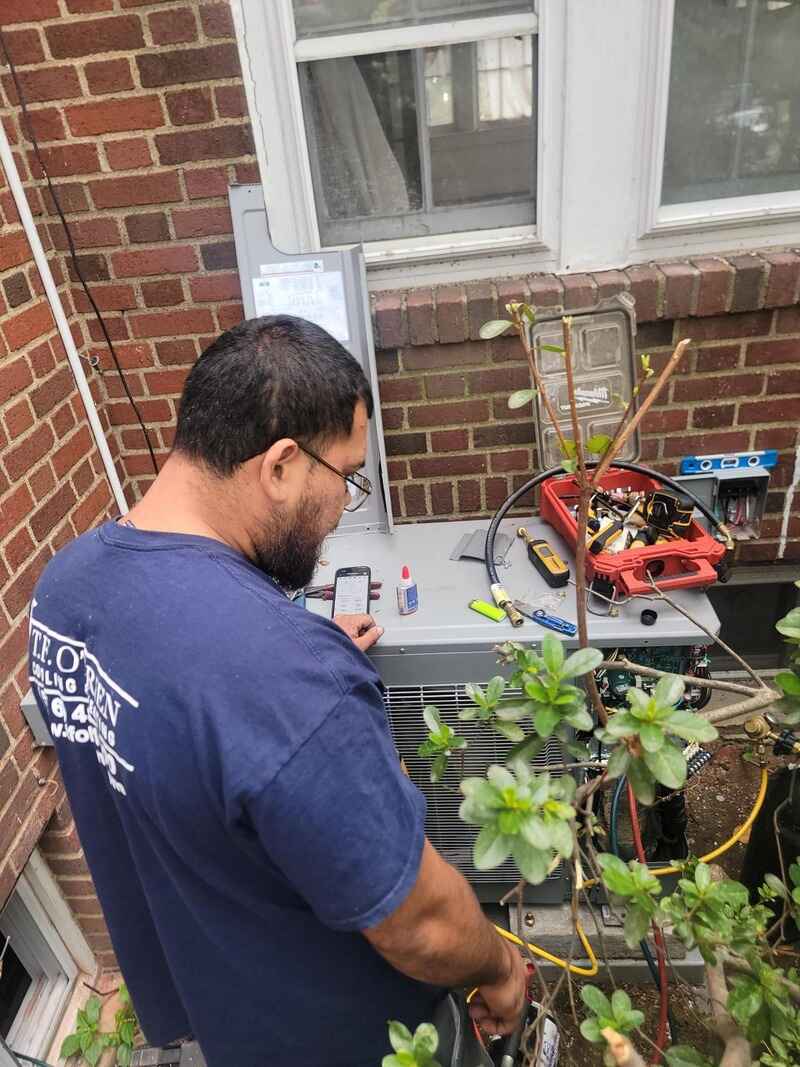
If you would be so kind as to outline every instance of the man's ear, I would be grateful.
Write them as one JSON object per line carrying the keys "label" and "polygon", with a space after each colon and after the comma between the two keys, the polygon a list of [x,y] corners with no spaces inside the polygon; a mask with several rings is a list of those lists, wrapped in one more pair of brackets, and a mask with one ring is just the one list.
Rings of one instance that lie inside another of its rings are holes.
{"label": "man's ear", "polygon": [[303,471],[301,471],[303,455],[296,442],[291,439],[279,439],[263,455],[259,470],[259,480],[266,495],[275,502],[283,503],[296,493]]}

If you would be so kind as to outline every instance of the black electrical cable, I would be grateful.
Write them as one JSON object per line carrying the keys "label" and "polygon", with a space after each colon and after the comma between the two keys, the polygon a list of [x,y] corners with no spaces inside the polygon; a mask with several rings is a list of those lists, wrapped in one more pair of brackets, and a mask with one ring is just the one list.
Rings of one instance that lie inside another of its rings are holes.
{"label": "black electrical cable", "polygon": [[0,44],[16,90],[21,109],[28,138],[31,143],[38,163],[42,171],[66,237],[70,256],[76,275],[84,291],[99,325],[128,400],[141,427],[155,473],[159,474],[159,470],[155,455],[145,423],[130,390],[122,369],[104,319],[88,286],[80,266],[71,232],[42,156],[29,114],[26,101],[17,72],[0,28]]}
{"label": "black electrical cable", "polygon": [[[500,583],[494,558],[494,545],[495,537],[501,521],[518,500],[547,479],[566,473],[563,467],[559,466],[540,473],[529,480],[511,494],[500,506],[492,519],[486,536],[485,562],[490,584]],[[642,474],[657,480],[690,499],[706,518],[716,527],[720,526],[721,522],[708,507],[690,491],[670,478],[654,470],[634,463],[615,461],[610,469],[620,469]],[[586,464],[587,469],[592,469],[598,465],[596,462]]]}

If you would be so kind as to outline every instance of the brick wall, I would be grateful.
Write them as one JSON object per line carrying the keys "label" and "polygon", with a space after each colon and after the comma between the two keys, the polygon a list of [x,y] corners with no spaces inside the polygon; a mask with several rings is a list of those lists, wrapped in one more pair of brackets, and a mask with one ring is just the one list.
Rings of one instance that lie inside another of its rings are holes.
{"label": "brick wall", "polygon": [[637,352],[651,352],[653,369],[660,370],[678,340],[687,336],[694,340],[674,378],[643,423],[641,460],[669,474],[677,474],[679,458],[685,455],[770,448],[779,449],[760,540],[736,546],[737,561],[800,560],[800,491],[792,497],[786,544],[780,542],[787,492],[795,476],[800,425],[800,255],[793,251],[720,257],[560,277],[544,275],[510,281],[376,294],[373,300],[382,406],[393,508],[399,522],[488,515],[539,466],[530,409],[512,411],[506,406],[509,392],[529,385],[527,366],[519,343],[514,337],[485,342],[478,338],[481,323],[502,316],[506,302],[523,299],[549,311],[560,306],[568,311],[625,290],[634,295],[638,317]]}
{"label": "brick wall", "polygon": [[[26,658],[28,601],[37,576],[56,550],[104,516],[113,505],[99,456],[93,445],[83,409],[35,266],[3,174],[0,170],[0,208],[3,224],[0,239],[0,909],[47,825],[58,827],[71,821],[52,750],[34,748],[32,735],[20,713],[19,702],[28,687]],[[81,850],[73,840],[71,863],[98,910]],[[109,953],[108,935],[86,924],[85,933],[95,951]],[[71,313],[70,295],[57,256],[51,256],[66,308]],[[43,219],[42,204],[33,192],[34,211]],[[44,225],[41,232],[47,246],[50,238]],[[79,335],[81,329],[73,314],[73,327]]]}

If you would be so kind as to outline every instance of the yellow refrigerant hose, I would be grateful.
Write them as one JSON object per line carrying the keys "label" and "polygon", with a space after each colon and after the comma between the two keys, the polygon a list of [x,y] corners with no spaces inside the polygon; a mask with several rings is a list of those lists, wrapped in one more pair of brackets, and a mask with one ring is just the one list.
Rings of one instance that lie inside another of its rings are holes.
{"label": "yellow refrigerant hose", "polygon": [[[531,942],[525,942],[509,931],[497,926],[495,928],[500,936],[563,969],[568,969],[570,973],[585,977],[595,976],[599,970],[598,962],[582,926],[580,922],[576,922],[575,929],[589,963],[588,968],[571,963],[552,954]],[[710,852],[699,858],[699,862],[711,862],[729,850],[749,831],[763,806],[768,784],[768,774],[766,768],[761,768],[759,788],[753,807],[747,818],[728,840]],[[652,874],[658,877],[681,872],[679,867],[667,866],[650,870]],[[597,878],[584,882],[584,888],[589,888],[597,883]],[[472,997],[477,990],[473,990],[468,999]]]}

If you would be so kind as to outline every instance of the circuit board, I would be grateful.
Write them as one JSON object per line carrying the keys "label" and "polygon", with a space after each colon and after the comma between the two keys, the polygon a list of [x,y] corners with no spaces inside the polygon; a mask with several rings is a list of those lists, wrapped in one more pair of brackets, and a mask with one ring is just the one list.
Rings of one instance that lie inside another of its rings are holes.
{"label": "circuit board", "polygon": [[[704,646],[676,646],[670,647],[636,648],[622,648],[604,651],[605,660],[621,659],[668,673],[694,676],[704,678],[709,678],[709,664],[707,650]],[[625,695],[630,686],[635,686],[649,693],[657,685],[658,678],[647,678],[634,674],[628,670],[611,668],[596,672],[596,679],[603,703],[609,707],[618,707],[626,704]],[[695,685],[687,685],[680,707],[687,710],[697,710],[707,704],[711,690]]]}

